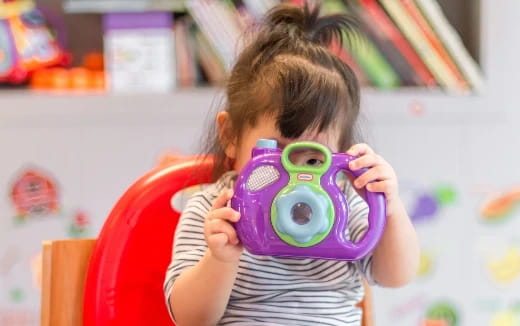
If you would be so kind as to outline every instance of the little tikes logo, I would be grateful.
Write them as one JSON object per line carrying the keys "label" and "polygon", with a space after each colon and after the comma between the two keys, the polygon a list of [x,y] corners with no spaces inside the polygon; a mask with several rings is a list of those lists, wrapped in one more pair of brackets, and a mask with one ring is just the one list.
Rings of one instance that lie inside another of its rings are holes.
{"label": "little tikes logo", "polygon": [[301,181],[308,182],[313,180],[313,175],[308,173],[298,173],[297,176],[297,180]]}

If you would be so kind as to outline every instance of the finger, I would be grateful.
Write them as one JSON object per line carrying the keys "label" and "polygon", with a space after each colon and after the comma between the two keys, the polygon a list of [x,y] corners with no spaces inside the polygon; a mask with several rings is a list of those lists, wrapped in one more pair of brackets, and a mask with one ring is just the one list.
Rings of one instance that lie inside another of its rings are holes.
{"label": "finger", "polygon": [[224,192],[217,197],[213,203],[212,208],[212,209],[216,209],[220,208],[225,207],[227,203],[231,198],[233,195],[233,191],[231,190],[229,190]]}
{"label": "finger", "polygon": [[359,143],[361,144],[356,144],[351,147],[347,152],[347,154],[354,156],[357,156],[369,154],[373,154],[374,152],[370,146],[364,143]]}
{"label": "finger", "polygon": [[364,168],[368,168],[383,164],[386,162],[379,155],[375,154],[368,154],[360,157],[350,162],[349,163],[349,168],[353,170],[358,170]]}
{"label": "finger", "polygon": [[218,234],[213,234],[207,237],[207,243],[210,248],[221,248],[225,246],[228,242],[228,238],[226,234],[222,233],[216,233]]}
{"label": "finger", "polygon": [[394,186],[392,182],[389,180],[383,180],[385,181],[372,182],[367,184],[366,189],[371,192],[387,193]]}
{"label": "finger", "polygon": [[240,218],[240,213],[229,207],[222,207],[224,208],[219,208],[211,211],[208,213],[207,218],[208,220],[212,220],[216,219],[225,220],[232,222],[237,222]]}
{"label": "finger", "polygon": [[377,166],[369,169],[358,177],[354,182],[354,186],[359,189],[366,186],[369,182],[378,181],[382,181],[391,178],[392,174],[390,170],[384,166]]}
{"label": "finger", "polygon": [[209,236],[214,235],[212,234],[222,233],[226,234],[228,240],[231,244],[235,244],[235,245],[239,243],[238,237],[234,228],[231,224],[223,220],[215,219],[217,220],[212,220],[208,222],[208,226],[207,231]]}

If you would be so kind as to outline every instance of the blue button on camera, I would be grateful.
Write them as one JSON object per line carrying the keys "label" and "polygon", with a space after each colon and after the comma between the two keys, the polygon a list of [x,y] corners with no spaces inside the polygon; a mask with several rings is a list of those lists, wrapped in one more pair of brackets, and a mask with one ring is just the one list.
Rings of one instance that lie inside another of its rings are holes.
{"label": "blue button on camera", "polygon": [[278,145],[276,140],[270,139],[259,139],[257,142],[257,143],[256,147],[261,148],[272,149],[276,149]]}
{"label": "blue button on camera", "polygon": [[296,185],[293,190],[280,196],[276,203],[278,214],[276,225],[278,231],[291,237],[298,243],[304,245],[308,243],[316,235],[321,234],[327,231],[330,223],[327,214],[329,204],[327,198],[323,195],[312,191],[310,187],[306,185]]}

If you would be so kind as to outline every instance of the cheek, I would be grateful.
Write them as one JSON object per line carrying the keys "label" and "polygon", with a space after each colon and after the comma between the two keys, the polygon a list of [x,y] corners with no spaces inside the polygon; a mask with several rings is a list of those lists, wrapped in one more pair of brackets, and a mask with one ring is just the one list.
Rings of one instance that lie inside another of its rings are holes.
{"label": "cheek", "polygon": [[247,163],[249,161],[250,155],[246,155],[245,152],[239,152],[235,161],[234,169],[238,172],[240,172]]}
{"label": "cheek", "polygon": [[235,161],[234,168],[236,171],[240,172],[242,169],[248,162],[251,158],[251,154],[253,147],[256,142],[251,145],[252,144],[242,144],[236,154],[237,154],[236,157]]}

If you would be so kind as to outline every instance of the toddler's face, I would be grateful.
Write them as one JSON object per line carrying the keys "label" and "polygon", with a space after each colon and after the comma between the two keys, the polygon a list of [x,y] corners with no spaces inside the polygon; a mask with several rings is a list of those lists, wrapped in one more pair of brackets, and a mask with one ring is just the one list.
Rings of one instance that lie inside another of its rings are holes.
{"label": "toddler's face", "polygon": [[[265,117],[258,120],[257,125],[254,127],[245,129],[238,141],[238,146],[235,152],[235,164],[234,169],[239,172],[250,159],[252,150],[258,139],[265,138],[277,140],[279,148],[283,148],[291,143],[301,141],[313,141],[324,145],[328,147],[334,152],[338,152],[339,134],[337,131],[329,130],[320,133],[310,130],[306,132],[296,139],[289,139],[282,137],[280,132],[276,127],[276,122],[274,118]],[[292,163],[296,165],[307,165],[318,166],[324,160],[322,152],[312,149],[298,149],[291,152],[289,156]]]}

